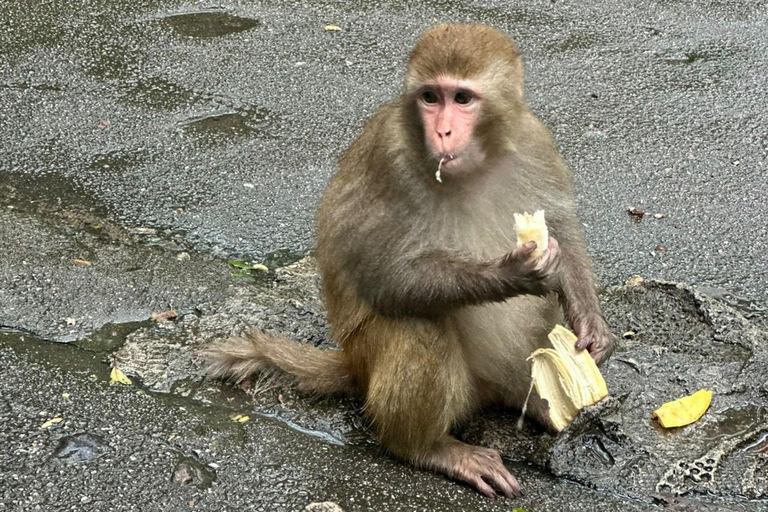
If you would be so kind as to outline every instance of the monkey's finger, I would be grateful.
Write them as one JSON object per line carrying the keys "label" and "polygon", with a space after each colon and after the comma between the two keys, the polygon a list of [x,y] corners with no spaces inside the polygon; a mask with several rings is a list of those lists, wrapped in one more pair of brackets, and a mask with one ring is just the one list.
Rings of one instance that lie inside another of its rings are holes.
{"label": "monkey's finger", "polygon": [[463,478],[465,481],[473,486],[481,493],[486,496],[490,498],[496,498],[497,495],[493,488],[481,477],[479,473],[473,473],[466,478]]}
{"label": "monkey's finger", "polygon": [[528,256],[534,252],[537,248],[537,244],[535,241],[531,240],[520,246],[515,252],[522,256]]}
{"label": "monkey's finger", "polygon": [[[591,337],[584,336],[580,336],[575,344],[575,348],[578,350],[584,350],[589,348],[593,343]],[[592,354],[592,351],[589,352]]]}
{"label": "monkey's finger", "polygon": [[512,498],[520,495],[520,486],[517,480],[510,472],[504,468],[500,471],[493,474],[493,483],[495,487],[501,491],[504,496],[508,498]]}

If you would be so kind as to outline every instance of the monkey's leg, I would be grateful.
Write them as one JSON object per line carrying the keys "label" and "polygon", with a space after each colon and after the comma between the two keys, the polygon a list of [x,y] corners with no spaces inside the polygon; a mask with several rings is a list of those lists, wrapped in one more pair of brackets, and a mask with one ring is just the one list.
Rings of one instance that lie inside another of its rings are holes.
{"label": "monkey's leg", "polygon": [[461,345],[453,329],[424,320],[407,319],[393,320],[379,317],[361,342],[377,344],[368,384],[366,410],[372,420],[382,445],[394,455],[423,468],[429,468],[470,484],[486,495],[493,496],[498,492],[509,497],[519,494],[519,483],[505,467],[499,454],[493,450],[467,445],[452,438],[448,432],[453,423],[469,414],[475,406],[475,393]]}

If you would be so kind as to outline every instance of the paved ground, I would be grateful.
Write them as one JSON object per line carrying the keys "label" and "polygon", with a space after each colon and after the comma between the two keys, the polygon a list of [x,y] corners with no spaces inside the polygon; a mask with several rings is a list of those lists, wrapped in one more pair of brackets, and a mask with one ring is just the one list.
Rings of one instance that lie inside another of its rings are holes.
{"label": "paved ground", "polygon": [[[645,2],[620,6],[608,1],[456,2],[428,1],[417,7],[372,1],[309,3],[283,1],[198,3],[152,0],[133,2],[56,0],[0,12],[0,321],[7,338],[0,337],[0,406],[5,442],[0,487],[11,492],[0,508],[54,510],[107,506],[129,510],[167,509],[200,497],[169,483],[168,462],[213,439],[210,426],[246,441],[226,457],[240,461],[221,470],[212,494],[232,509],[296,507],[318,496],[326,484],[347,509],[364,510],[363,500],[376,496],[379,509],[447,509],[449,503],[492,509],[461,488],[382,460],[371,450],[329,446],[260,419],[241,427],[214,423],[220,414],[166,397],[104,387],[103,376],[110,352],[152,312],[173,307],[186,314],[205,314],[204,304],[217,304],[250,284],[231,278],[227,258],[255,258],[274,266],[297,257],[312,247],[314,208],[338,156],[378,104],[398,92],[404,56],[420,31],[437,21],[473,21],[494,24],[517,39],[526,57],[528,100],[552,131],[575,176],[582,215],[600,279],[607,286],[639,274],[698,284],[751,314],[764,308],[768,298],[768,244],[763,197],[768,189],[768,86],[764,77],[768,58],[768,3],[760,1]],[[22,452],[43,462],[62,435],[104,429],[114,454],[83,465],[24,470]],[[296,464],[254,473],[239,484],[235,476],[249,467],[247,452],[261,450]],[[376,462],[386,466],[375,478],[392,478],[375,493],[347,481]],[[62,431],[37,428],[54,412],[82,418]],[[165,437],[183,429],[193,440],[179,449]],[[577,488],[574,495],[611,507],[611,499]],[[326,457],[307,455],[330,449],[339,464],[328,470]],[[625,213],[629,205],[649,212],[640,222]],[[569,486],[565,481],[549,482],[546,475],[529,479],[541,485]],[[342,32],[323,32],[325,23],[342,26]],[[258,440],[283,438],[278,449]],[[80,348],[49,343],[79,340]],[[65,392],[82,397],[71,402],[59,397]],[[157,428],[148,418],[165,418]]]}

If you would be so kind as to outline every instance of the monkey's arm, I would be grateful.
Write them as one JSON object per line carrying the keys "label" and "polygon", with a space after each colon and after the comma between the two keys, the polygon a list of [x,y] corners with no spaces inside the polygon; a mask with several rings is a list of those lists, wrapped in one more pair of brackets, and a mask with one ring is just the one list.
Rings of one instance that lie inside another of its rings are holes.
{"label": "monkey's arm", "polygon": [[599,365],[612,353],[615,343],[615,337],[611,332],[602,314],[599,299],[596,293],[596,284],[579,219],[574,214],[572,217],[556,219],[551,226],[551,232],[561,240],[561,266],[559,283],[560,293],[560,300],[569,323],[579,338],[575,346],[579,349],[587,349]]}
{"label": "monkey's arm", "polygon": [[530,258],[536,243],[526,244],[501,258],[485,262],[477,261],[441,250],[428,250],[410,255],[406,252],[396,257],[383,258],[361,272],[357,278],[359,294],[379,313],[389,316],[404,316],[435,317],[444,315],[458,307],[500,301],[521,294],[545,294],[555,288],[555,270],[559,262],[559,249],[554,241],[554,249],[538,259]]}

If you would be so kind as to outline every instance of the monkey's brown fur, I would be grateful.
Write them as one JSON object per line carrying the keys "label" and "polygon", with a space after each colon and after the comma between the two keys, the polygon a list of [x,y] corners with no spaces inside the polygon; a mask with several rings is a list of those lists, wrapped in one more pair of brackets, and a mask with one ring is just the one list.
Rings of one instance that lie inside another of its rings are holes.
{"label": "monkey's brown fur", "polygon": [[[466,445],[449,436],[450,427],[491,402],[521,407],[531,381],[526,357],[536,348],[549,345],[546,336],[555,323],[566,321],[563,312],[583,342],[600,361],[609,355],[613,340],[601,315],[583,236],[572,198],[570,171],[556,151],[548,131],[528,109],[522,98],[522,67],[520,53],[508,38],[490,27],[474,25],[439,25],[422,36],[409,58],[403,96],[379,109],[344,155],[319,207],[316,257],[322,278],[332,337],[342,346],[340,352],[325,351],[256,332],[248,337],[214,347],[209,375],[241,381],[262,368],[278,368],[295,376],[303,389],[322,392],[359,392],[382,445],[394,455],[467,481],[488,495],[493,493],[488,483],[508,496],[517,492],[517,485],[496,452]],[[434,180],[435,161],[425,151],[425,137],[414,97],[422,85],[444,75],[475,81],[483,94],[483,109],[474,131],[478,157],[467,151],[470,173],[447,177],[443,185]],[[549,276],[523,268],[521,251],[509,253],[516,246],[513,213],[545,209],[550,233],[560,244],[560,266]],[[546,403],[534,396],[528,415],[546,425]]]}

